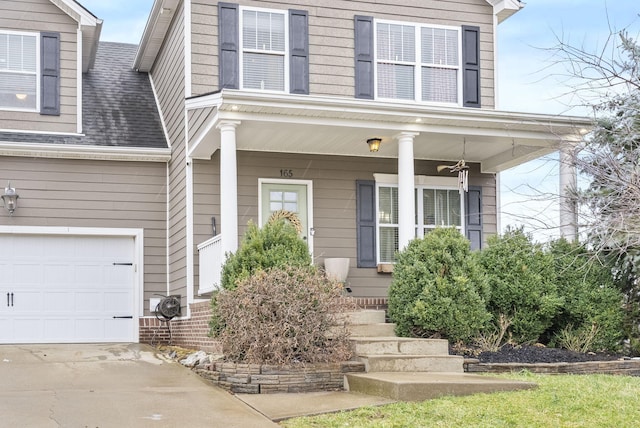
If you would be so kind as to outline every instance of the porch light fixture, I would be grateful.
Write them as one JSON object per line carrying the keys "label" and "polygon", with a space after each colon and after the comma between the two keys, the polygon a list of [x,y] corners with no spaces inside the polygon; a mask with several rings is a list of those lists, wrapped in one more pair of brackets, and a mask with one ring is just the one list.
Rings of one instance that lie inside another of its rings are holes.
{"label": "porch light fixture", "polygon": [[12,216],[14,212],[17,207],[17,200],[19,196],[16,192],[15,188],[12,188],[10,182],[9,182],[6,188],[4,193],[1,197],[3,201],[5,207],[9,212],[10,216]]}
{"label": "porch light fixture", "polygon": [[381,138],[371,138],[367,140],[367,143],[369,147],[370,152],[378,152],[380,147],[381,142]]}

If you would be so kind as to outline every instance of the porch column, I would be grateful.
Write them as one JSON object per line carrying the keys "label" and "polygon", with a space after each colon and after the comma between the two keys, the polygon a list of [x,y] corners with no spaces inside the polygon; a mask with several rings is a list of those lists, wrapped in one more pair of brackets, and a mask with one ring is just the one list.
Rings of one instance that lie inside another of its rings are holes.
{"label": "porch column", "polygon": [[577,176],[574,158],[576,154],[574,144],[567,142],[563,142],[560,149],[559,162],[559,183],[560,193],[559,197],[560,215],[560,235],[570,242],[577,240],[577,208],[571,197],[571,193],[577,189]]}
{"label": "porch column", "polygon": [[399,250],[404,249],[415,236],[415,196],[414,159],[413,142],[418,133],[408,132],[403,132],[396,136],[398,142],[398,200]]}
{"label": "porch column", "polygon": [[220,197],[222,248],[222,253],[235,252],[238,247],[238,201],[237,178],[236,134],[236,127],[241,123],[237,121],[222,121],[216,126],[220,131],[221,136],[220,149]]}

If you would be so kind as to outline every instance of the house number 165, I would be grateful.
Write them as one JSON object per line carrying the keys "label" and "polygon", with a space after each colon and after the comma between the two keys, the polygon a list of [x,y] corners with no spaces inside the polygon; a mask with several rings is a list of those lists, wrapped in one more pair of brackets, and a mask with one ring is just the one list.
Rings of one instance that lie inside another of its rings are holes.
{"label": "house number 165", "polygon": [[280,175],[281,177],[292,178],[294,175],[293,170],[289,169],[281,169],[280,171]]}

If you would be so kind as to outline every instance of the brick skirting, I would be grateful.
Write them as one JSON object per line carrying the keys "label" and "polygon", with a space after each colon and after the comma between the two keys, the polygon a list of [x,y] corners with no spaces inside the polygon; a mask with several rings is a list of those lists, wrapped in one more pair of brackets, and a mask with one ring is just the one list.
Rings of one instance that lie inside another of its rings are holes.
{"label": "brick skirting", "polygon": [[312,392],[344,390],[344,374],[365,372],[364,363],[352,361],[347,362],[333,363],[306,364],[300,367],[284,367],[265,365],[222,363],[212,363],[211,369],[194,369],[198,374],[224,389],[233,393],[246,393],[255,394]]}
{"label": "brick skirting", "polygon": [[[170,321],[171,334],[172,338],[171,344],[185,348],[201,350],[210,353],[222,354],[222,349],[221,344],[214,338],[209,337],[209,323],[211,316],[210,302],[198,302],[190,305],[191,313],[191,319],[177,319]],[[155,317],[147,317],[139,319],[140,325],[139,339],[141,343],[147,343],[153,345],[169,345],[169,331],[167,327],[167,323],[159,320]]]}
{"label": "brick skirting", "polygon": [[[222,346],[216,339],[209,337],[209,322],[212,315],[209,301],[190,304],[191,314],[191,319],[175,319],[170,322],[172,340],[170,344],[191,349],[202,350],[209,353],[222,354]],[[139,339],[141,343],[147,343],[153,345],[169,345],[169,331],[167,327],[167,323],[159,320],[155,317],[139,318]],[[386,310],[388,305],[387,298],[350,298],[362,309]]]}
{"label": "brick skirting", "polygon": [[468,373],[509,373],[525,371],[542,374],[602,374],[621,375],[640,376],[640,360],[624,360],[583,362],[571,363],[539,363],[535,364],[513,363],[481,363],[476,359],[465,359],[464,364],[464,371]]}

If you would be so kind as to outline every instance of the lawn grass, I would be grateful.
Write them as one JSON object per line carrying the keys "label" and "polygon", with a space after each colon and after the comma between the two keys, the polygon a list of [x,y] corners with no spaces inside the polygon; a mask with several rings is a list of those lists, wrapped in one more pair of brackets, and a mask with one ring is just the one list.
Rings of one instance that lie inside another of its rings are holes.
{"label": "lawn grass", "polygon": [[280,423],[285,427],[291,428],[310,427],[504,427],[631,427],[640,426],[640,377],[601,375],[540,375],[523,373],[502,376],[507,378],[534,382],[539,385],[538,389],[517,392],[482,394],[463,397],[448,397],[417,403],[399,403],[378,407],[368,407],[349,412],[293,419]]}

